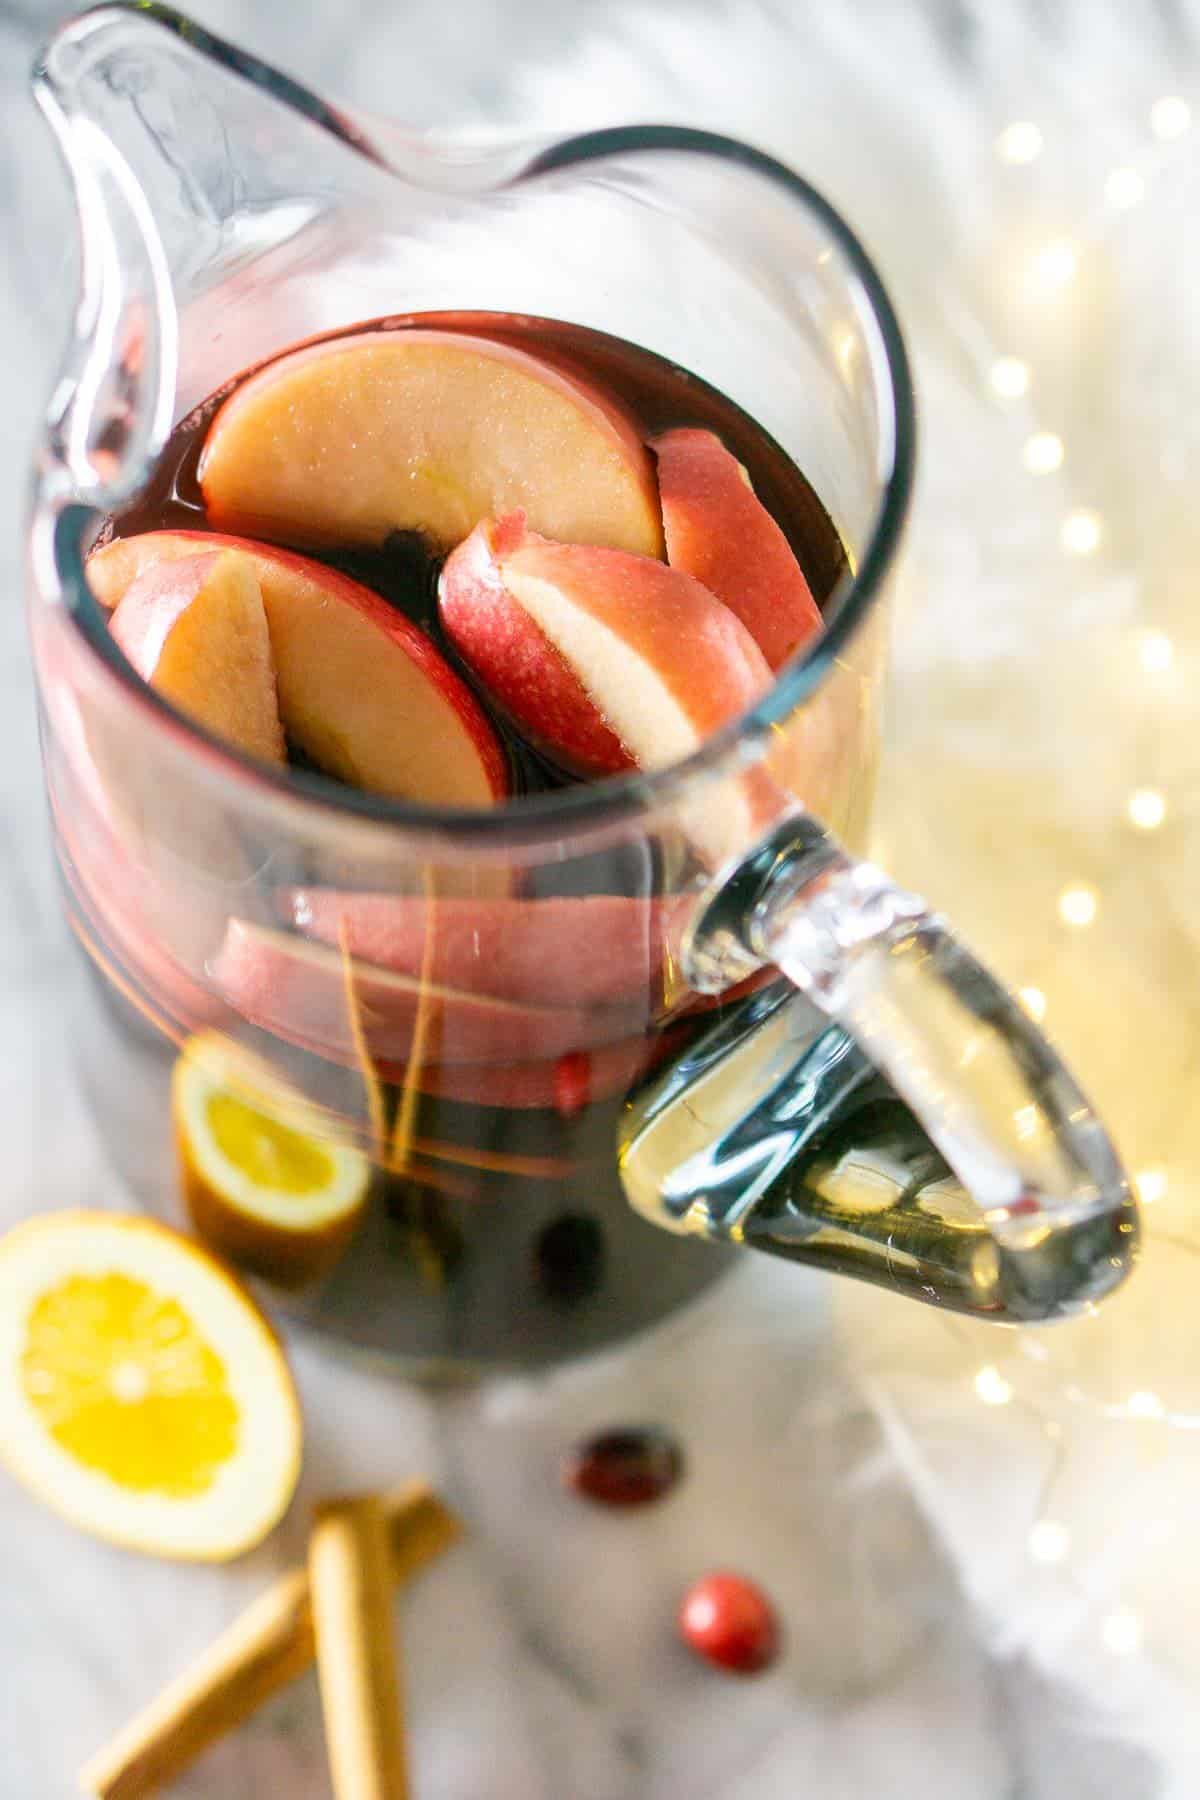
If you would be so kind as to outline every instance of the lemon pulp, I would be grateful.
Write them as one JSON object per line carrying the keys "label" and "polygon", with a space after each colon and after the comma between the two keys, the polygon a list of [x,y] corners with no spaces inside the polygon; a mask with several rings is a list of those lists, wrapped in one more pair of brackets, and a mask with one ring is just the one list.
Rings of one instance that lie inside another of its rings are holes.
{"label": "lemon pulp", "polygon": [[57,1444],[79,1463],[129,1490],[180,1500],[204,1494],[238,1447],[239,1417],[223,1364],[178,1301],[158,1295],[143,1281],[115,1272],[98,1275],[72,1275],[43,1293],[31,1308],[21,1369],[25,1397]]}
{"label": "lemon pulp", "polygon": [[336,1170],[330,1155],[312,1140],[224,1091],[209,1096],[205,1110],[212,1135],[223,1156],[256,1186],[299,1196],[321,1191],[331,1184]]}

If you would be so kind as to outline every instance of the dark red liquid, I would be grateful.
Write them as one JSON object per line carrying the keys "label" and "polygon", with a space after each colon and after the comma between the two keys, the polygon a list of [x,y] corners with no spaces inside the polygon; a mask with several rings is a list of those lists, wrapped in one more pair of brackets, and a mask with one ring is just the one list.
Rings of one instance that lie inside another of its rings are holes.
{"label": "dark red liquid", "polygon": [[[341,1336],[417,1358],[543,1360],[625,1334],[706,1285],[720,1267],[720,1253],[661,1234],[631,1214],[618,1185],[613,1155],[622,1092],[590,1098],[588,1052],[560,1057],[549,1105],[484,1105],[420,1094],[412,1124],[422,1163],[419,1179],[379,1169],[366,1221],[333,1273],[289,1303]],[[535,318],[460,312],[376,320],[345,332],[415,327],[460,331],[515,345],[617,397],[648,437],[677,424],[714,430],[747,468],[755,491],[786,533],[819,604],[826,602],[845,566],[844,550],[828,516],[803,474],[742,410],[687,371],[626,342],[576,326]],[[88,872],[64,858],[69,908],[89,957],[81,1048],[84,1075],[114,1157],[148,1206],[174,1213],[168,1086],[177,1046],[153,1025],[161,1010],[152,979],[130,968],[86,897]],[[175,430],[141,499],[106,527],[105,536],[207,528],[195,472],[207,426],[236,379],[195,409]],[[436,605],[437,564],[419,537],[399,533],[376,551],[312,552],[381,595],[420,626],[470,681],[439,630]],[[666,883],[650,840],[524,874],[524,894],[658,896]],[[261,1032],[255,1047],[335,1107],[346,1074]],[[518,794],[560,786],[566,778],[493,717],[507,749]],[[687,995],[653,1029],[645,1064],[677,1053],[714,1015],[687,1016]],[[272,1281],[270,1251],[243,1258],[248,1273]],[[396,1087],[384,1092],[389,1118],[406,1102]],[[237,1020],[239,1038],[255,1037]]]}

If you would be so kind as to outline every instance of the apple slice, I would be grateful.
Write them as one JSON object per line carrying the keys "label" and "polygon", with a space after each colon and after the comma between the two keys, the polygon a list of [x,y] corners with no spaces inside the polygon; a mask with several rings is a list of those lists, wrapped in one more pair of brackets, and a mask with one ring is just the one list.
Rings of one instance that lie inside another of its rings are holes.
{"label": "apple slice", "polygon": [[422,973],[428,939],[432,939],[427,977],[439,985],[502,998],[577,1009],[639,999],[647,1015],[655,1002],[664,952],[664,902],[614,896],[479,899],[407,897],[383,893],[357,893],[328,888],[292,888],[277,895],[278,911],[284,921],[313,939],[344,948],[364,960],[414,977]]}
{"label": "apple slice", "polygon": [[540,530],[564,540],[609,545],[653,556],[662,552],[661,523],[651,461],[633,424],[614,402],[515,347],[449,331],[414,329],[370,332],[302,347],[259,370],[240,385],[215,415],[201,454],[199,477],[209,518],[216,527],[308,544],[381,544],[395,531],[418,531],[441,550],[460,542],[482,518],[523,505]]}
{"label": "apple slice", "polygon": [[748,631],[725,606],[689,575],[624,551],[551,542],[529,530],[521,512],[483,522],[447,560],[440,582],[440,618],[451,641],[522,731],[577,774],[604,776],[632,766],[653,770],[690,755],[717,728],[746,711],[771,684],[770,670]]}
{"label": "apple slice", "polygon": [[822,619],[804,575],[781,528],[755,495],[745,469],[712,431],[678,427],[651,441],[658,460],[659,489],[669,564],[694,576],[738,616],[762,651],[774,671],[822,629]]}
{"label": "apple slice", "polygon": [[644,1004],[564,1009],[522,1004],[430,983],[352,958],[321,944],[233,918],[210,970],[215,987],[245,1020],[333,1061],[357,1060],[356,1037],[350,1013],[350,986],[370,1053],[377,1059],[402,1062],[410,1055],[418,1025],[431,1062],[500,1064],[527,1059],[541,1060],[625,1038],[644,1023]]}
{"label": "apple slice", "polygon": [[110,542],[87,560],[89,582],[102,603],[113,604],[132,582],[157,565],[195,558],[212,547],[240,549],[251,560],[260,585],[275,664],[280,712],[287,737],[330,774],[361,788],[430,805],[476,808],[492,807],[508,793],[507,764],[495,734],[471,692],[422,633],[372,591],[324,565],[280,549],[214,534],[161,532]]}
{"label": "apple slice", "polygon": [[116,852],[110,857],[97,857],[93,844],[85,861],[71,840],[69,821],[55,807],[55,821],[60,842],[58,867],[66,889],[68,922],[89,958],[127,1003],[173,1041],[226,1017],[227,1008],[212,992],[200,985],[163,947],[144,911],[146,885]]}
{"label": "apple slice", "polygon": [[111,618],[112,634],[137,672],[173,705],[221,739],[248,754],[281,765],[286,759],[266,615],[255,566],[246,555],[226,549],[147,569],[132,582]]}

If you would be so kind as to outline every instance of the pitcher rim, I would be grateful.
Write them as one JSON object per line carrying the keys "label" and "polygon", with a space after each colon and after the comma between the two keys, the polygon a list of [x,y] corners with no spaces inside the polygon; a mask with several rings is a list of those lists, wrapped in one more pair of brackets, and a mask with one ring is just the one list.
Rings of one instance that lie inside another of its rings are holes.
{"label": "pitcher rim", "polygon": [[[813,185],[772,155],[741,140],[696,127],[652,124],[606,127],[543,142],[501,186],[512,186],[618,155],[670,152],[705,155],[761,176],[816,218],[860,290],[883,352],[881,396],[891,407],[891,456],[862,555],[839,579],[827,603],[828,621],[818,639],[785,666],[756,705],[709,736],[690,756],[661,770],[628,774],[540,794],[511,797],[493,808],[437,808],[346,787],[315,771],[273,768],[233,748],[183,715],[138,677],[108,630],[107,616],[86,581],[84,541],[100,515],[92,506],[68,499],[54,509],[52,555],[58,595],[93,653],[152,728],[175,738],[226,779],[267,791],[282,803],[315,808],[360,823],[449,835],[479,845],[526,833],[566,835],[664,809],[696,783],[731,769],[749,766],[767,755],[773,734],[819,689],[873,608],[892,568],[909,513],[915,474],[916,438],[915,401],[909,361],[898,320],[882,278],[852,227]],[[105,13],[156,24],[342,142],[349,150],[387,168],[391,162],[352,118],[279,70],[220,38],[157,0],[130,5],[110,0],[60,27],[57,37],[86,21],[94,28]]]}

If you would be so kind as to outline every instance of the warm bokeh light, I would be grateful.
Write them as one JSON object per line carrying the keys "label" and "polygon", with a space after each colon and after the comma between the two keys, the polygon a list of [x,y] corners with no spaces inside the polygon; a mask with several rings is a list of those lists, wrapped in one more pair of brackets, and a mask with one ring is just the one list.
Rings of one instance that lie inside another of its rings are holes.
{"label": "warm bokeh light", "polygon": [[1064,1560],[1070,1548],[1070,1534],[1066,1526],[1055,1520],[1043,1519],[1034,1523],[1029,1532],[1028,1548],[1031,1559],[1044,1564],[1055,1564]]}
{"label": "warm bokeh light", "polygon": [[1031,267],[1032,278],[1038,287],[1048,291],[1055,291],[1064,287],[1074,279],[1078,269],[1078,259],[1076,249],[1067,240],[1055,240],[1045,246],[1035,254]]}
{"label": "warm bokeh light", "polygon": [[1032,473],[1043,474],[1054,472],[1062,466],[1065,451],[1062,439],[1052,432],[1040,432],[1033,435],[1026,441],[1023,451],[1024,466]]}
{"label": "warm bokeh light", "polygon": [[1084,884],[1072,884],[1061,892],[1058,902],[1059,915],[1064,923],[1077,928],[1086,927],[1094,921],[1098,907],[1098,900],[1095,891]]}
{"label": "warm bokeh light", "polygon": [[1161,1168],[1153,1167],[1140,1170],[1133,1179],[1138,1198],[1144,1204],[1151,1204],[1163,1198],[1167,1190],[1168,1182],[1166,1171]]}
{"label": "warm bokeh light", "polygon": [[1147,630],[1139,635],[1138,652],[1143,669],[1149,673],[1162,673],[1169,669],[1173,660],[1174,651],[1171,639],[1163,631]]}
{"label": "warm bokeh light", "polygon": [[1166,815],[1166,799],[1161,791],[1153,788],[1138,788],[1130,794],[1127,804],[1127,813],[1131,823],[1140,830],[1153,830],[1162,825]]}
{"label": "warm bokeh light", "polygon": [[1087,509],[1078,509],[1069,514],[1062,524],[1060,536],[1064,549],[1073,554],[1084,555],[1093,553],[1099,545],[1102,534],[1102,523],[1097,513]]}
{"label": "warm bokeh light", "polygon": [[1150,124],[1153,134],[1161,140],[1175,139],[1187,134],[1192,122],[1191,108],[1183,98],[1172,95],[1162,97],[1154,103],[1150,111]]}
{"label": "warm bokeh light", "polygon": [[1045,1017],[1047,1006],[1046,996],[1042,990],[1034,986],[1021,987],[1018,993],[1018,997],[1023,1007],[1035,1022],[1041,1022]]}
{"label": "warm bokeh light", "polygon": [[974,1380],[974,1384],[977,1395],[986,1405],[997,1406],[1005,1405],[1012,1399],[1013,1391],[1011,1384],[1001,1375],[994,1365],[985,1365],[978,1370]]}
{"label": "warm bokeh light", "polygon": [[1001,160],[1013,164],[1027,164],[1035,160],[1045,146],[1042,130],[1032,121],[1020,120],[1009,124],[996,139],[996,151]]}
{"label": "warm bokeh light", "polygon": [[1141,1647],[1142,1629],[1139,1616],[1129,1608],[1122,1607],[1113,1611],[1103,1622],[1101,1633],[1104,1645],[1110,1652],[1120,1655],[1133,1654]]}
{"label": "warm bokeh light", "polygon": [[1130,1417],[1142,1419],[1162,1419],[1165,1411],[1162,1401],[1158,1395],[1145,1389],[1132,1394],[1126,1404],[1126,1411]]}
{"label": "warm bokeh light", "polygon": [[989,377],[992,388],[997,395],[1005,399],[1015,399],[1024,396],[1029,389],[1030,375],[1028,365],[1017,357],[1003,357],[993,363]]}
{"label": "warm bokeh light", "polygon": [[1132,167],[1122,166],[1112,170],[1107,178],[1105,186],[1105,199],[1112,208],[1119,210],[1128,209],[1140,203],[1145,193],[1145,183],[1139,172]]}

